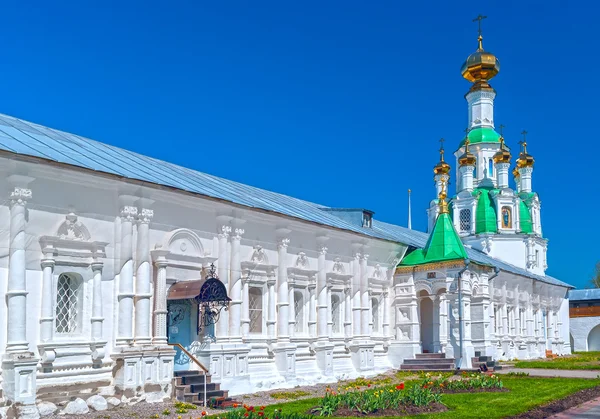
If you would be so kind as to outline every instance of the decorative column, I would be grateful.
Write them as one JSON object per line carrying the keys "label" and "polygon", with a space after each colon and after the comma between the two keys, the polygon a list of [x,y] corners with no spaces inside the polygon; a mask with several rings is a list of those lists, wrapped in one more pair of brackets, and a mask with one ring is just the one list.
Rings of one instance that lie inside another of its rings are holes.
{"label": "decorative column", "polygon": [[332,309],[333,311],[332,298],[332,288],[330,284],[327,284],[326,288],[327,294],[327,326],[328,336],[332,336],[333,330],[333,314]]}
{"label": "decorative column", "polygon": [[311,339],[317,338],[317,315],[316,292],[316,282],[314,276],[308,284],[309,298],[309,314],[308,319],[309,335]]}
{"label": "decorative column", "polygon": [[151,265],[149,235],[149,224],[154,214],[152,209],[142,208],[138,218],[137,241],[137,252],[138,264],[136,278],[135,324],[135,343],[138,345],[149,345],[152,341],[150,322],[151,318],[151,300],[152,295],[151,288]]}
{"label": "decorative column", "polygon": [[448,343],[448,307],[447,294],[443,293],[438,296],[439,318],[439,339],[440,349],[443,353],[445,347]]}
{"label": "decorative column", "polygon": [[137,216],[138,210],[135,206],[129,205],[125,197],[125,205],[122,206],[120,215],[121,219],[121,241],[120,264],[119,281],[118,304],[118,320],[116,344],[120,346],[127,346],[131,344],[133,340],[134,295],[133,272],[133,222]]}
{"label": "decorative column", "polygon": [[27,224],[26,211],[26,203],[32,196],[32,190],[16,186],[10,195],[10,217],[9,266],[8,283],[6,296],[7,312],[6,324],[8,324],[6,353],[14,353],[29,352],[29,347],[26,332],[27,304],[26,277],[26,228]]}
{"label": "decorative column", "polygon": [[167,316],[168,312],[167,307],[167,289],[166,284],[168,263],[166,259],[168,251],[164,250],[153,250],[152,252],[157,270],[154,294],[154,332],[153,343],[159,346],[168,344],[167,331]]}
{"label": "decorative column", "polygon": [[527,167],[523,167],[518,169],[519,170],[520,180],[520,192],[531,192],[532,190],[532,175],[533,169],[532,165]]}
{"label": "decorative column", "polygon": [[276,336],[275,324],[276,322],[276,313],[275,290],[276,280],[273,272],[269,272],[267,281],[268,291],[268,309],[267,326],[267,330],[268,338],[272,341],[274,341]]}
{"label": "decorative column", "polygon": [[369,331],[370,315],[369,317],[370,307],[368,282],[367,269],[368,269],[367,262],[369,255],[363,253],[360,263],[360,282],[361,304],[361,336],[366,339],[370,338],[369,337]]}
{"label": "decorative column", "polygon": [[432,327],[433,331],[433,349],[434,353],[441,353],[440,338],[441,319],[440,312],[440,297],[437,295],[432,295],[431,297],[433,309],[433,323]]}
{"label": "decorative column", "polygon": [[344,330],[345,338],[348,340],[352,338],[352,314],[351,291],[351,287],[348,283],[344,289],[344,295],[345,299],[344,304]]}
{"label": "decorative column", "polygon": [[92,339],[96,342],[103,341],[103,335],[102,328],[104,319],[103,314],[102,289],[102,275],[103,263],[95,259],[91,266],[93,273],[92,309],[91,322]]}
{"label": "decorative column", "polygon": [[[290,338],[294,337],[295,333],[296,316],[295,307],[294,283],[294,282],[293,279],[288,281],[288,297],[289,305],[288,322],[288,326],[289,334]],[[286,275],[287,273],[287,267],[286,269]]]}
{"label": "decorative column", "polygon": [[382,329],[383,335],[385,339],[389,339],[390,335],[390,312],[389,293],[389,289],[387,286],[383,291],[383,318]]}
{"label": "decorative column", "polygon": [[249,316],[249,288],[248,277],[244,275],[241,279],[242,283],[242,315],[241,322],[242,332],[243,338],[247,338],[249,334],[250,319]]}
{"label": "decorative column", "polygon": [[317,318],[318,323],[317,328],[317,336],[319,341],[328,341],[327,320],[327,294],[326,281],[325,260],[327,249],[325,246],[321,245],[319,249],[318,260],[317,285],[318,304],[317,309],[318,313]]}
{"label": "decorative column", "polygon": [[353,322],[353,332],[354,338],[359,339],[361,336],[361,304],[360,283],[361,279],[360,272],[360,261],[361,255],[360,253],[356,253],[352,263],[353,278],[352,279],[352,298],[353,302],[352,306]]}
{"label": "decorative column", "polygon": [[45,343],[50,342],[53,337],[53,324],[54,320],[53,299],[53,272],[55,264],[53,253],[53,247],[50,247],[43,249],[44,257],[41,261],[41,265],[43,273],[42,286],[42,293],[40,327],[40,340]]}
{"label": "decorative column", "polygon": [[[228,279],[229,269],[227,257],[227,252],[228,238],[231,231],[231,227],[226,225],[220,226],[220,232],[218,235],[218,250],[219,248],[217,267],[219,279],[224,285],[228,293],[230,293],[229,288],[229,283]],[[229,312],[225,310],[221,310],[220,317],[216,325],[216,334],[219,341],[220,342],[226,341],[228,337],[229,317]]]}
{"label": "decorative column", "polygon": [[290,307],[290,301],[293,301],[293,294],[290,294],[290,289],[288,288],[287,267],[287,250],[290,240],[289,238],[280,238],[278,245],[278,314],[277,318],[278,330],[278,340],[284,342],[289,341],[290,335],[290,312],[294,309]]}
{"label": "decorative column", "polygon": [[231,293],[230,297],[231,299],[229,313],[229,337],[231,341],[241,343],[242,341],[241,323],[242,301],[242,283],[241,276],[240,247],[241,237],[244,233],[244,230],[240,228],[235,228],[231,237],[231,259],[230,263],[231,281]]}
{"label": "decorative column", "polygon": [[498,162],[500,163],[496,163],[496,171],[498,188],[501,189],[508,188],[508,184],[509,172],[510,163],[502,162]]}

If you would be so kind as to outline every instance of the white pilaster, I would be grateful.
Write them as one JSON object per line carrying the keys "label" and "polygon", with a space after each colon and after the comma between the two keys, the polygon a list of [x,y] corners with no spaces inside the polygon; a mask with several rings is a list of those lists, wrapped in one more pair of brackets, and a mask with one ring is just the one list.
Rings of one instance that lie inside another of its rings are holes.
{"label": "white pilaster", "polygon": [[8,283],[6,295],[7,313],[6,325],[8,324],[6,353],[14,353],[27,352],[29,348],[26,332],[27,304],[26,269],[26,228],[27,224],[26,211],[26,203],[32,196],[32,190],[16,186],[10,194],[10,225],[9,248],[9,266]]}
{"label": "white pilaster", "polygon": [[311,339],[317,338],[317,313],[316,290],[316,281],[312,278],[308,285],[309,297],[309,314],[308,319],[309,335]]}
{"label": "white pilaster", "polygon": [[461,180],[461,190],[472,192],[473,190],[473,176],[474,166],[468,165],[458,167]]}
{"label": "white pilaster", "polygon": [[277,320],[278,324],[278,340],[281,342],[285,342],[289,341],[290,335],[290,326],[289,322],[290,318],[290,311],[294,310],[290,306],[291,299],[288,286],[287,267],[287,250],[290,240],[287,238],[280,238],[278,245],[278,316]]}
{"label": "white pilaster", "polygon": [[327,328],[328,336],[332,336],[333,332],[333,315],[332,308],[332,288],[330,284],[327,284],[326,288],[327,292]]}
{"label": "white pilaster", "polygon": [[270,341],[274,341],[276,336],[275,323],[276,325],[276,303],[275,290],[276,280],[273,274],[271,273],[267,280],[268,294],[268,306],[267,329],[267,333]]}
{"label": "white pilaster", "polygon": [[248,337],[249,333],[250,320],[249,315],[249,286],[248,279],[245,275],[242,279],[242,314],[241,323],[243,339],[244,338]]}
{"label": "white pilaster", "polygon": [[448,303],[447,296],[445,293],[438,296],[439,324],[439,336],[440,350],[443,351],[448,343]]}
{"label": "white pilaster", "polygon": [[149,224],[154,215],[153,210],[146,208],[142,208],[138,218],[137,241],[137,254],[138,264],[137,268],[135,289],[136,293],[135,310],[135,343],[138,345],[149,345],[152,341],[150,322],[151,318],[151,265],[149,235]]}
{"label": "white pilaster", "polygon": [[103,263],[99,261],[94,261],[91,266],[93,273],[92,307],[91,325],[92,339],[96,342],[103,341],[103,332],[102,328],[104,319],[103,314],[102,287],[102,277]]}
{"label": "white pilaster", "polygon": [[344,299],[345,297],[344,304],[344,330],[345,338],[348,340],[352,338],[352,307],[351,292],[352,290],[350,285],[347,285],[344,289]]}
{"label": "white pilaster", "polygon": [[352,298],[353,302],[352,306],[353,322],[353,332],[354,338],[360,338],[361,334],[361,304],[360,283],[361,279],[360,272],[360,261],[361,257],[362,257],[360,253],[356,253],[354,258],[352,261],[352,271],[353,275],[352,280]]}
{"label": "white pilaster", "polygon": [[317,336],[319,341],[328,341],[327,318],[327,310],[328,306],[327,301],[326,273],[325,268],[325,264],[327,249],[324,245],[321,245],[318,250],[318,261],[317,284],[318,305],[317,308],[318,313],[317,318]]}
{"label": "white pilaster", "polygon": [[441,315],[440,314],[440,297],[436,295],[432,295],[431,297],[433,309],[433,351],[436,353],[440,353],[442,349],[440,342]]}
{"label": "white pilaster", "polygon": [[244,230],[240,228],[235,228],[231,237],[231,253],[230,268],[231,276],[230,297],[231,299],[229,313],[229,337],[232,342],[241,342],[242,340],[241,322],[242,302],[242,288],[240,254],[240,249],[241,237],[244,233]]}
{"label": "white pilaster", "polygon": [[383,291],[383,307],[382,305],[383,313],[382,331],[385,339],[389,339],[390,335],[390,310],[391,310],[389,298],[389,289],[387,286]]}
{"label": "white pilaster", "polygon": [[293,338],[295,334],[295,326],[296,322],[295,319],[296,317],[295,306],[294,285],[293,287],[294,282],[292,279],[291,283],[288,278],[288,300],[289,304],[288,321],[288,329],[290,338]]}
{"label": "white pilaster", "polygon": [[[220,231],[218,235],[218,250],[219,248],[217,267],[217,273],[219,278],[224,285],[229,294],[229,283],[228,278],[229,270],[227,252],[228,237],[231,232],[231,227],[226,225],[220,227]],[[220,317],[216,325],[216,336],[219,342],[223,342],[228,340],[229,316],[228,311],[222,310],[220,314]]]}
{"label": "white pilaster", "polygon": [[154,297],[154,332],[153,343],[156,345],[165,345],[168,343],[167,338],[167,294],[166,289],[167,269],[168,263],[166,259],[167,250],[154,250],[152,253],[157,270]]}
{"label": "white pilaster", "polygon": [[121,217],[121,242],[118,303],[118,322],[116,344],[120,346],[127,346],[131,344],[133,340],[134,292],[133,275],[133,222],[137,216],[138,210],[135,206],[130,205],[130,197],[122,198],[124,204],[121,208],[120,219]]}
{"label": "white pilaster", "polygon": [[43,342],[50,342],[53,337],[53,328],[54,316],[53,303],[54,295],[53,288],[53,273],[55,262],[52,252],[52,248],[48,249],[44,249],[44,258],[41,262],[41,266],[43,271],[42,288],[43,297],[41,303],[40,334],[40,340]]}
{"label": "white pilaster", "polygon": [[367,262],[369,255],[363,253],[360,263],[360,282],[361,304],[361,335],[364,339],[369,338],[369,331],[370,315],[369,317],[370,307],[368,281],[368,267]]}

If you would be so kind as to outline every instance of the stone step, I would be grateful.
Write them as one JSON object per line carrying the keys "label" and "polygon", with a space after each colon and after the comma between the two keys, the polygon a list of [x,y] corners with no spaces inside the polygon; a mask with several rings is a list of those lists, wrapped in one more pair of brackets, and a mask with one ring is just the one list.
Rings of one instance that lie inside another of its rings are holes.
{"label": "stone step", "polygon": [[[204,384],[192,384],[194,385],[190,385],[191,391],[193,393],[202,393],[204,390]],[[206,390],[207,392],[215,390],[220,390],[220,384],[214,383],[207,383],[206,386]]]}
{"label": "stone step", "polygon": [[413,370],[420,371],[418,370],[429,371],[454,371],[455,368],[454,363],[448,363],[446,364],[402,364],[400,367],[401,370]]}
{"label": "stone step", "polygon": [[452,358],[417,358],[413,359],[406,359],[404,360],[404,364],[443,364],[453,363],[455,360]]}
{"label": "stone step", "polygon": [[[203,398],[204,398],[202,393],[184,393],[184,401],[190,403],[203,403]],[[213,398],[221,398],[226,399],[228,392],[223,390],[214,390],[212,391],[207,391],[206,396],[207,401]]]}
{"label": "stone step", "polygon": [[424,353],[420,354],[416,354],[415,357],[418,359],[440,359],[445,358],[445,354],[443,353]]}
{"label": "stone step", "polygon": [[211,383],[211,376],[209,375],[203,376],[205,375],[195,375],[193,376],[189,376],[179,377],[177,378],[178,382],[178,384],[185,385],[199,384],[203,384],[206,376],[206,381],[207,383]]}
{"label": "stone step", "polygon": [[175,377],[183,377],[194,376],[203,375],[200,371],[194,370],[186,370],[184,371],[175,371],[174,374]]}

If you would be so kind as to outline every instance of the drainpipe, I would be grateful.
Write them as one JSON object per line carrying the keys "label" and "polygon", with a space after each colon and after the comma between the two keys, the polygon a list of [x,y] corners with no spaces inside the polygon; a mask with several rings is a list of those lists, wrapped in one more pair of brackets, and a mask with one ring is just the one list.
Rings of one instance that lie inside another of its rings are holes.
{"label": "drainpipe", "polygon": [[488,282],[489,282],[493,279],[498,276],[500,272],[500,268],[496,267],[494,267],[495,272],[492,276],[488,278]]}
{"label": "drainpipe", "polygon": [[463,360],[464,330],[463,316],[462,295],[462,282],[461,277],[464,272],[468,269],[470,263],[470,259],[466,259],[464,268],[458,272],[457,276],[458,284],[458,299],[459,331],[459,351],[460,353],[457,365],[457,369],[461,368]]}

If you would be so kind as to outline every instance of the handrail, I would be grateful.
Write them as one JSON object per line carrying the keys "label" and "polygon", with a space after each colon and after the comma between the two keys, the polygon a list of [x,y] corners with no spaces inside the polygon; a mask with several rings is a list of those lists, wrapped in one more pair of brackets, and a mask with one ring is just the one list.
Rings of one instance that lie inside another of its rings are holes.
{"label": "handrail", "polygon": [[206,373],[209,373],[209,370],[198,360],[188,351],[180,344],[178,343],[168,343],[168,345],[173,346],[175,346],[182,350],[190,359]]}

